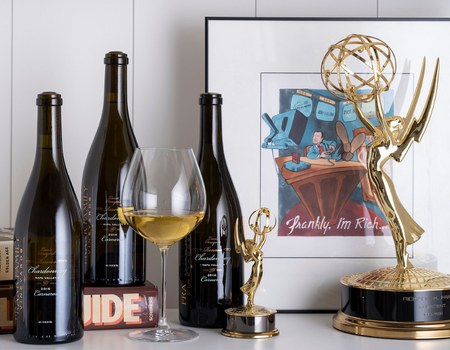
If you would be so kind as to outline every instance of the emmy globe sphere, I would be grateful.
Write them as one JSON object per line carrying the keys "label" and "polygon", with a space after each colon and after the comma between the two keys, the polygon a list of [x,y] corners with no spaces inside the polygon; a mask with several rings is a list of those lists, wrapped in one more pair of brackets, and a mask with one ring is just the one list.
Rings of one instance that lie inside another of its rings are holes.
{"label": "emmy globe sphere", "polygon": [[[322,62],[321,69],[321,75],[323,83],[332,94],[339,98],[358,103],[365,102],[371,102],[375,97],[377,91],[380,93],[389,90],[389,86],[393,80],[396,72],[397,65],[394,53],[386,43],[374,37],[355,34],[352,34],[330,47]],[[360,72],[373,74],[367,78]]]}

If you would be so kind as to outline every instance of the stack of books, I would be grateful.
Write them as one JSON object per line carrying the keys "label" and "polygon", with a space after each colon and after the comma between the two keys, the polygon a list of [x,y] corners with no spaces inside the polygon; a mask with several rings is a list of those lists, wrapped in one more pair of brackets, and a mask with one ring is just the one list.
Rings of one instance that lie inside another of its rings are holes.
{"label": "stack of books", "polygon": [[13,311],[14,300],[13,302],[14,294],[14,264],[13,260],[14,238],[14,230],[10,228],[0,228],[0,334],[13,333]]}
{"label": "stack of books", "polygon": [[144,285],[140,286],[101,287],[91,286],[84,286],[84,301],[83,305],[84,325],[84,330],[94,330],[128,328],[144,328],[157,327],[158,321],[158,291],[156,286],[147,281]]}

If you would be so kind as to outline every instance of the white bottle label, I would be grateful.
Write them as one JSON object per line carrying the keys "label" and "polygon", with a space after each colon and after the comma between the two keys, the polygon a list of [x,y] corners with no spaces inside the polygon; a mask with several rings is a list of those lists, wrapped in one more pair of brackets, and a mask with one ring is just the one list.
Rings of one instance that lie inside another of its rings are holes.
{"label": "white bottle label", "polygon": [[[201,268],[202,274],[200,278],[200,282],[205,283],[219,282],[219,280],[223,274],[225,268],[230,262],[231,258],[230,254],[231,248],[225,246],[226,240],[228,239],[228,223],[226,218],[224,215],[219,225],[220,236],[216,237],[208,237],[204,242],[202,248],[196,248],[194,254],[194,260]],[[225,242],[221,242],[222,237],[225,241]]]}

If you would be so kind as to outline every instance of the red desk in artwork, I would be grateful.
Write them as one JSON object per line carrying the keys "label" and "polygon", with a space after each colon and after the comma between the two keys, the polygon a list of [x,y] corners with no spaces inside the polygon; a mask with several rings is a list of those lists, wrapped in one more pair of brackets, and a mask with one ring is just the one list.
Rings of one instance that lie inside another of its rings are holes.
{"label": "red desk in artwork", "polygon": [[342,209],[355,188],[367,172],[365,165],[354,161],[337,161],[330,159],[311,159],[300,156],[300,161],[309,163],[312,166],[308,169],[297,172],[291,171],[284,167],[285,163],[292,160],[292,156],[276,158],[276,163],[286,183],[292,185],[313,220],[318,217],[323,218],[332,226],[336,224],[337,220]]}

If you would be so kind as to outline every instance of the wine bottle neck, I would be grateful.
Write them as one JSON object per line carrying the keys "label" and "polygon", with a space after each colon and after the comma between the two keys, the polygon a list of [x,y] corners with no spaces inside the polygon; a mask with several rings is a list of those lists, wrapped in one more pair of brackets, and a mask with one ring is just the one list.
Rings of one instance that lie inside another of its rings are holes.
{"label": "wine bottle neck", "polygon": [[104,98],[103,114],[111,110],[116,110],[121,119],[128,118],[127,107],[127,64],[105,64],[105,75]]}
{"label": "wine bottle neck", "polygon": [[37,156],[44,157],[50,157],[56,165],[63,162],[61,122],[61,106],[55,106],[45,105],[38,107],[38,117],[37,140]]}
{"label": "wine bottle neck", "polygon": [[201,110],[200,151],[208,149],[212,150],[215,155],[219,156],[223,155],[222,131],[221,118],[221,105],[211,104],[201,105]]}

